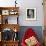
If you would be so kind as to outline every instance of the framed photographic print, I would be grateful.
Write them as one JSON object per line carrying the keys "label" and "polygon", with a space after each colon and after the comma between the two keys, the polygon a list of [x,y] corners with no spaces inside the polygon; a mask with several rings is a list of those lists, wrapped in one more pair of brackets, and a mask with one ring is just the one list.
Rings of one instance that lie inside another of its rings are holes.
{"label": "framed photographic print", "polygon": [[9,10],[2,10],[2,15],[9,15]]}
{"label": "framed photographic print", "polygon": [[36,8],[27,8],[26,11],[26,20],[36,20]]}

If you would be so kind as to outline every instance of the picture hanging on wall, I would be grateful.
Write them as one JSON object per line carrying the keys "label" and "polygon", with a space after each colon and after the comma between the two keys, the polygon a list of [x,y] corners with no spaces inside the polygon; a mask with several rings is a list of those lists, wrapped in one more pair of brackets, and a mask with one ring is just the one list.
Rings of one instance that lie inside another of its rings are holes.
{"label": "picture hanging on wall", "polygon": [[36,20],[36,8],[27,8],[26,11],[26,20]]}

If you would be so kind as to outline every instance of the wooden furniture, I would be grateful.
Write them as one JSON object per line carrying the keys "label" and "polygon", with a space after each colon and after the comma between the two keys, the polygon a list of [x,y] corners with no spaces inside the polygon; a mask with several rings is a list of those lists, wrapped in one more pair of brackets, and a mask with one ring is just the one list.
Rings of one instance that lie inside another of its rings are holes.
{"label": "wooden furniture", "polygon": [[[17,32],[19,31],[19,23],[18,23],[18,18],[19,18],[19,7],[0,7],[0,32],[1,32],[1,41],[0,41],[0,46],[18,46],[18,42],[20,41],[15,39],[15,40],[8,40],[7,42],[6,40],[2,40],[2,33],[4,29],[11,29],[12,31]],[[11,16],[11,17],[16,17],[16,23],[13,24],[9,24],[8,19],[9,16]],[[17,16],[17,17],[16,16]]]}
{"label": "wooden furniture", "polygon": [[2,42],[0,40],[0,46],[2,46]]}
{"label": "wooden furniture", "polygon": [[45,46],[46,46],[46,0],[43,0],[44,12],[44,42]]}
{"label": "wooden furniture", "polygon": [[2,42],[3,46],[18,46],[18,41],[4,41],[6,42]]}
{"label": "wooden furniture", "polygon": [[2,24],[0,25],[1,27],[1,33],[5,28],[9,28],[13,30],[13,32],[15,28],[17,31],[16,32],[20,31],[19,30],[19,25],[17,24]]}
{"label": "wooden furniture", "polygon": [[44,26],[44,46],[46,46],[46,26]]}
{"label": "wooden furniture", "polygon": [[[17,24],[18,22],[19,11],[19,7],[0,7],[0,14],[1,20],[1,24],[6,24],[7,23],[8,25],[8,16],[12,16],[16,17],[17,15]],[[6,17],[6,18],[5,19],[5,17]]]}

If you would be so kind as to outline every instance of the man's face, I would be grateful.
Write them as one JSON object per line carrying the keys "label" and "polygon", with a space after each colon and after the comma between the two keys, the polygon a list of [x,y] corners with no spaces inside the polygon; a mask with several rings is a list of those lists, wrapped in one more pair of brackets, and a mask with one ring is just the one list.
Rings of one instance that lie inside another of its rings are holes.
{"label": "man's face", "polygon": [[33,12],[30,8],[29,12],[30,13],[28,14],[33,16]]}

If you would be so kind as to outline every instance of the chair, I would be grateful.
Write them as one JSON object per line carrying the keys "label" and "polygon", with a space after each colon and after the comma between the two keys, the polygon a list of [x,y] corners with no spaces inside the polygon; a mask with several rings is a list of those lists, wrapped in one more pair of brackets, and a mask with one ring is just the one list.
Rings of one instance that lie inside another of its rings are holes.
{"label": "chair", "polygon": [[[27,42],[26,44],[25,40],[28,39],[33,36],[34,37],[35,37],[38,42],[37,43],[35,46],[41,46],[41,45],[38,39],[37,40],[37,35],[36,34],[32,28],[28,28],[25,33],[23,38],[22,39],[21,46],[27,46]],[[28,43],[29,43],[29,42],[28,41]],[[31,44],[31,43],[30,42],[30,44]]]}

